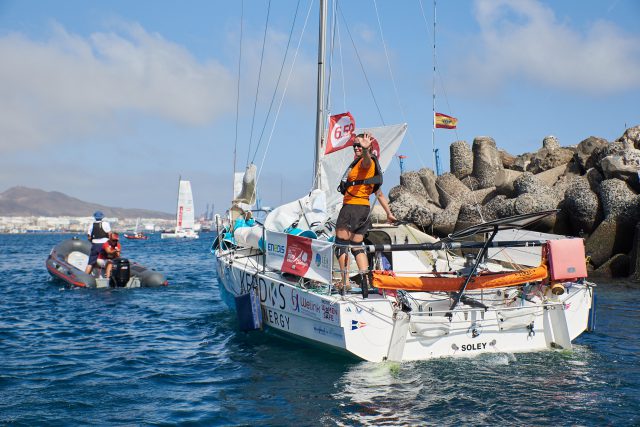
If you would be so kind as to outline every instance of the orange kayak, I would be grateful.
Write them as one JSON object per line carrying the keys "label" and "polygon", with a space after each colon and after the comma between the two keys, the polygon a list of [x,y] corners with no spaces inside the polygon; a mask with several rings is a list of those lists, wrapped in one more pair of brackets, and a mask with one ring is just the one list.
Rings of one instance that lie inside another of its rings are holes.
{"label": "orange kayak", "polygon": [[[439,291],[448,292],[458,291],[466,279],[466,277],[437,277],[395,276],[383,271],[373,271],[373,286],[382,289],[388,289],[414,291],[426,291],[435,292]],[[545,280],[548,276],[548,270],[544,264],[534,268],[519,271],[496,273],[487,273],[475,276],[470,280],[467,286],[466,290],[475,290],[513,286],[536,281]]]}

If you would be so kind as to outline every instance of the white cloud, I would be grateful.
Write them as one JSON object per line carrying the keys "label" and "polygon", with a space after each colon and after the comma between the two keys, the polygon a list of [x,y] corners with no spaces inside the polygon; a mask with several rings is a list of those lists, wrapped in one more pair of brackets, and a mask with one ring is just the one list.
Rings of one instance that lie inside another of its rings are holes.
{"label": "white cloud", "polygon": [[233,110],[234,106],[227,100],[236,98],[234,76],[216,61],[200,62],[185,48],[169,41],[157,34],[151,34],[138,25],[129,25],[124,32],[95,32],[87,38],[67,32],[61,25],[54,25],[53,36],[45,41],[33,40],[19,33],[13,33],[0,37],[0,56],[3,64],[0,68],[0,148],[10,151],[41,146],[79,138],[101,130],[112,130],[120,125],[113,117],[123,111],[158,117],[181,124],[198,126],[211,122],[221,114]]}
{"label": "white cloud", "polygon": [[553,10],[535,0],[508,1],[504,0],[477,0],[476,5],[476,18],[481,31],[471,47],[467,44],[467,52],[473,52],[463,66],[455,65],[460,75],[456,77],[456,82],[472,82],[475,87],[492,90],[514,77],[531,81],[548,87],[594,94],[609,94],[640,88],[640,38],[626,33],[610,22],[603,20],[594,22],[583,31],[571,26],[557,17]]}

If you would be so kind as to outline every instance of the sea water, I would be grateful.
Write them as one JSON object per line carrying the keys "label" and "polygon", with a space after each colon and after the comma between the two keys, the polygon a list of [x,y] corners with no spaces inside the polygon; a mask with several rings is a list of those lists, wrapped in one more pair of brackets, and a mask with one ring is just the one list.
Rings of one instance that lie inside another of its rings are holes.
{"label": "sea water", "polygon": [[203,234],[199,240],[160,240],[157,234],[147,241],[123,240],[123,256],[166,274],[169,287],[108,290],[71,289],[50,278],[44,260],[53,246],[71,235],[0,235],[0,425],[14,425],[358,425],[640,425],[640,288],[618,283],[599,283],[598,294],[597,330],[577,338],[573,351],[486,355],[471,359],[445,359],[402,364],[361,362],[267,334],[238,332],[236,317],[220,300],[213,258],[209,251],[214,235]]}

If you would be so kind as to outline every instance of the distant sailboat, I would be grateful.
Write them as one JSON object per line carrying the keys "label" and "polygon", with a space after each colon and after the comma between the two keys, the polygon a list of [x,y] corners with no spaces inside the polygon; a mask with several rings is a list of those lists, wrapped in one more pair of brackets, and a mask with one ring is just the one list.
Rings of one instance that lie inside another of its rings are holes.
{"label": "distant sailboat", "polygon": [[136,222],[134,233],[132,234],[124,233],[124,237],[128,239],[139,240],[147,240],[148,236],[143,233],[139,231],[139,227],[140,219],[139,217]]}
{"label": "distant sailboat", "polygon": [[180,179],[179,184],[178,199],[176,215],[176,227],[174,233],[161,233],[161,239],[182,238],[198,239],[199,236],[194,229],[195,222],[193,198],[190,181]]}

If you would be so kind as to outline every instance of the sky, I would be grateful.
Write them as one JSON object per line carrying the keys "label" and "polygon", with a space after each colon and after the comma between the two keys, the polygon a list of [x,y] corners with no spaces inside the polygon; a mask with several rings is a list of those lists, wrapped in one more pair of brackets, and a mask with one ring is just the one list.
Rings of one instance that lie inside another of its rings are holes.
{"label": "sky", "polygon": [[[179,177],[191,180],[197,214],[210,205],[220,214],[230,206],[233,173],[253,161],[259,167],[259,197],[263,206],[276,206],[304,195],[311,188],[315,125],[318,19],[317,0],[192,0],[184,2],[161,0],[62,0],[0,0],[0,192],[17,185],[61,192],[86,201],[117,207],[174,211]],[[433,67],[433,2],[429,0],[350,0],[337,3],[336,25],[328,44],[331,84],[328,98],[330,115],[350,111],[360,128],[407,122],[409,130],[398,154],[405,155],[404,172],[434,166],[432,151],[432,99],[435,91],[436,111],[459,118],[457,130],[436,129],[435,138],[444,172],[449,169],[449,145],[458,139],[472,143],[476,136],[492,136],[499,147],[515,155],[538,150],[545,136],[555,135],[562,146],[574,145],[592,135],[614,141],[629,127],[640,125],[640,2],[636,0],[440,0],[437,5],[435,86]],[[400,165],[395,160],[385,173],[385,191],[399,183]]]}

